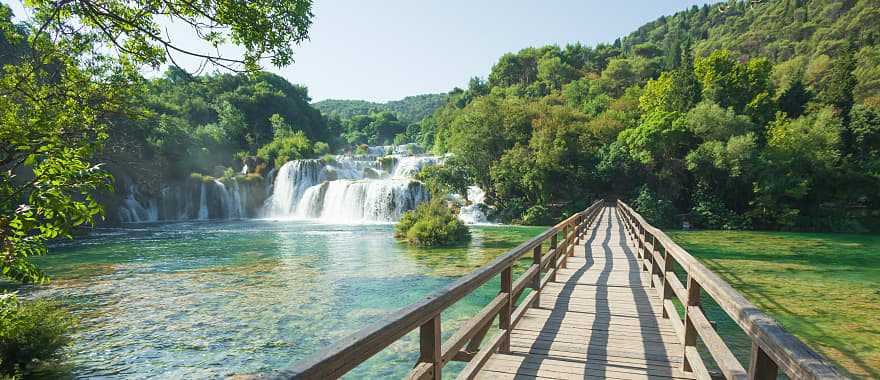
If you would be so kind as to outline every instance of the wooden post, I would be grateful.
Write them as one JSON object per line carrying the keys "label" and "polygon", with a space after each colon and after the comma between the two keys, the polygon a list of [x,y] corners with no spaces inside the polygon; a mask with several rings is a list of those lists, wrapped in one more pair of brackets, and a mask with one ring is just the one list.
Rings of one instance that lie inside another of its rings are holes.
{"label": "wooden post", "polygon": [[[675,276],[673,264],[674,258],[669,253],[668,249],[664,247],[663,251],[664,265],[662,276],[663,291],[662,296],[665,306],[665,300],[672,299],[674,292],[668,280],[668,276]],[[665,307],[662,307],[662,316],[665,318],[670,318]]]}
{"label": "wooden post", "polygon": [[[552,272],[549,281],[554,282],[556,281],[556,272],[557,272],[555,264],[558,260],[559,255],[558,251],[554,251],[554,255],[550,256],[551,262],[551,268],[547,270],[549,270]],[[550,239],[550,250],[556,250],[557,246],[558,233],[554,233]]]}
{"label": "wooden post", "polygon": [[432,378],[436,380],[441,379],[441,331],[440,316],[439,314],[424,324],[420,326],[420,356],[419,361],[433,364]]}
{"label": "wooden post", "polygon": [[[685,353],[686,353],[688,346],[696,346],[697,331],[689,314],[689,308],[692,306],[700,306],[700,297],[701,287],[689,274],[687,286],[687,299],[685,302],[685,318],[683,343]],[[683,370],[687,372],[692,372],[692,368],[685,354],[683,362]]]}
{"label": "wooden post", "polygon": [[[651,248],[651,252],[647,252],[647,245],[645,246],[646,252],[646,257],[647,255],[651,264],[648,273],[648,278],[649,284],[652,289],[656,287],[653,280],[653,275],[658,265],[655,259],[654,253],[659,251],[657,244],[656,238],[652,235],[650,235],[652,244]],[[644,237],[646,243],[649,236],[646,231]]]}
{"label": "wooden post", "polygon": [[559,245],[560,252],[558,256],[562,258],[562,265],[559,266],[562,268],[568,268],[568,226],[562,226],[562,244]]}
{"label": "wooden post", "polygon": [[751,357],[749,371],[749,380],[773,380],[777,379],[778,373],[778,366],[754,340],[752,344]]}
{"label": "wooden post", "polygon": [[542,256],[541,245],[537,245],[533,250],[533,259],[534,265],[537,265],[538,270],[532,282],[532,288],[534,292],[536,292],[533,303],[534,307],[540,307],[540,294],[541,290],[540,286],[542,277],[541,275],[542,261]]}
{"label": "wooden post", "polygon": [[566,243],[567,241],[565,252],[566,250],[566,256],[572,256],[574,239],[575,232],[571,225],[567,225],[569,226],[566,226]]}
{"label": "wooden post", "polygon": [[501,271],[501,292],[507,294],[507,301],[499,313],[499,326],[503,335],[498,350],[502,353],[510,353],[510,334],[512,307],[513,300],[511,295],[512,291],[512,269],[510,266]]}

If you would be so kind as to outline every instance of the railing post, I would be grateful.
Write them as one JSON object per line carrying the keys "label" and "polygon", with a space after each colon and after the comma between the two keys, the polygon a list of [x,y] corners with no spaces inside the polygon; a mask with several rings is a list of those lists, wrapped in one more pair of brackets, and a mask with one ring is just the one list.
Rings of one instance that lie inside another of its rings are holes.
{"label": "railing post", "polygon": [[561,259],[561,263],[560,267],[564,269],[567,268],[567,262],[568,242],[567,238],[568,238],[568,226],[563,226],[562,242],[559,248],[560,252],[559,256]]}
{"label": "railing post", "polygon": [[558,232],[552,235],[550,239],[550,247],[549,249],[554,251],[554,255],[550,256],[551,262],[551,268],[549,269],[551,273],[549,281],[554,282],[556,281],[556,275],[557,269],[555,264],[558,261],[559,255],[558,251],[556,250],[557,246]]}
{"label": "railing post", "polygon": [[532,287],[535,293],[534,301],[533,304],[535,308],[540,306],[541,279],[542,280],[541,272],[542,264],[542,256],[541,245],[537,245],[533,250],[533,261],[537,268],[537,272],[532,282]]}
{"label": "railing post", "polygon": [[[656,238],[652,235],[650,235],[651,239],[651,251],[647,253],[647,245],[645,246],[646,252],[646,256],[648,256],[651,264],[648,273],[649,284],[651,288],[655,288],[656,286],[654,283],[653,276],[658,265],[656,261],[655,252],[659,253],[659,248],[658,250]],[[647,242],[649,234],[646,231],[644,235],[644,240]]]}
{"label": "railing post", "polygon": [[687,285],[687,299],[685,302],[685,312],[684,333],[683,340],[684,350],[683,371],[692,372],[692,368],[687,357],[687,347],[696,345],[697,332],[690,315],[689,308],[693,306],[695,307],[700,305],[701,286],[699,284],[693,277],[689,275]]}
{"label": "railing post", "polygon": [[754,340],[752,344],[751,357],[749,371],[749,380],[775,380],[778,375],[778,366]]}
{"label": "railing post", "polygon": [[511,316],[513,299],[512,298],[512,267],[506,267],[501,273],[501,292],[507,294],[507,300],[505,304],[501,309],[499,316],[499,327],[502,331],[503,335],[498,350],[502,353],[510,353],[510,338]]}
{"label": "railing post", "polygon": [[574,228],[570,225],[569,225],[567,229],[568,233],[567,236],[566,253],[567,256],[573,256],[573,251],[575,235],[576,233]]}
{"label": "railing post", "polygon": [[[665,306],[665,301],[671,299],[674,294],[672,287],[669,283],[668,278],[670,275],[675,276],[673,264],[674,258],[669,253],[668,249],[665,246],[663,250],[664,266],[662,276],[662,282],[663,286],[662,297],[664,304],[662,310],[662,315],[665,319],[670,317]],[[656,236],[654,239],[656,243]]]}
{"label": "railing post", "polygon": [[420,356],[419,361],[433,364],[432,378],[436,380],[441,379],[441,331],[440,316],[439,314],[424,324],[420,326]]}

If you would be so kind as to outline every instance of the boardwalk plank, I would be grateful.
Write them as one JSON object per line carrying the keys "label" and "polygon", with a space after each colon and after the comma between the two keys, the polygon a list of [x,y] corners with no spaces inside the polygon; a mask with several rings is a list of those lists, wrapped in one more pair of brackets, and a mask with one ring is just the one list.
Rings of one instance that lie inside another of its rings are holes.
{"label": "boardwalk plank", "polygon": [[604,210],[599,220],[574,249],[574,256],[567,258],[567,267],[559,269],[556,280],[547,284],[542,292],[539,304],[527,310],[510,334],[510,354],[494,353],[476,378],[510,379],[692,379],[694,374],[680,370],[684,349],[670,321],[662,317],[662,304],[628,241],[614,208]]}

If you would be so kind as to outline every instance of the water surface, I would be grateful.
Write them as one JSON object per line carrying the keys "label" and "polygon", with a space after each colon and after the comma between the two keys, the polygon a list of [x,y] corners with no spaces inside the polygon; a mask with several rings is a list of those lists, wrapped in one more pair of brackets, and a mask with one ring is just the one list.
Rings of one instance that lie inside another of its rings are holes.
{"label": "water surface", "polygon": [[[216,378],[242,373],[266,372],[279,369],[417,300],[543,230],[535,227],[484,226],[472,228],[473,242],[459,248],[417,249],[394,241],[391,224],[337,225],[298,221],[247,220],[243,221],[152,224],[122,229],[99,229],[89,236],[55,248],[37,263],[53,277],[51,285],[30,290],[30,296],[58,298],[72,309],[81,321],[72,345],[65,354],[73,378]],[[412,368],[418,349],[416,332],[389,348],[350,374],[354,377],[402,376]],[[450,336],[457,325],[471,316],[498,291],[497,278],[443,314],[444,335]]]}

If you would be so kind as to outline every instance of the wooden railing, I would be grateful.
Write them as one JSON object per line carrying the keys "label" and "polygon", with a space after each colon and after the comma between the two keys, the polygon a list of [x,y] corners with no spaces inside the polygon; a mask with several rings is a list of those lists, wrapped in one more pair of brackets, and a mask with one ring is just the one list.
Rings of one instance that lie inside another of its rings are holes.
{"label": "wooden railing", "polygon": [[[311,356],[276,374],[276,378],[315,379],[338,378],[412,331],[419,328],[420,355],[408,377],[412,379],[440,379],[442,368],[451,361],[464,361],[468,363],[458,378],[471,379],[494,351],[509,352],[511,331],[529,306],[538,304],[541,291],[545,284],[555,278],[557,269],[565,267],[567,258],[572,255],[581,235],[595,219],[604,203],[601,199],[585,210],[575,214],[560,223],[429,296],[388,316],[384,319],[353,334],[334,345]],[[500,292],[488,305],[458,328],[456,332],[444,342],[441,338],[441,313],[500,273],[501,280]],[[533,253],[533,262],[515,282],[512,277],[513,267],[519,259],[529,252]],[[500,332],[487,345],[479,347],[498,315]],[[533,289],[513,311],[516,301],[527,287]],[[542,244],[549,241],[549,249],[542,253]],[[546,270],[547,274],[542,277],[541,272]]]}
{"label": "wooden railing", "polygon": [[[772,318],[760,310],[666,235],[663,231],[650,225],[626,203],[618,200],[617,207],[628,234],[637,247],[637,253],[644,270],[648,271],[651,287],[655,287],[663,301],[663,317],[668,318],[675,329],[680,340],[684,345],[684,371],[692,371],[698,379],[709,379],[710,375],[696,347],[697,337],[701,340],[726,379],[776,379],[779,369],[792,379],[837,379],[845,377],[839,373],[835,366],[785,330]],[[701,306],[702,292],[712,298],[739,326],[752,341],[752,349],[749,370],[743,367],[710,323]],[[677,263],[687,274],[687,286],[681,283],[675,272],[673,263]],[[679,300],[684,309],[684,318],[680,316],[673,301],[673,296]]]}

